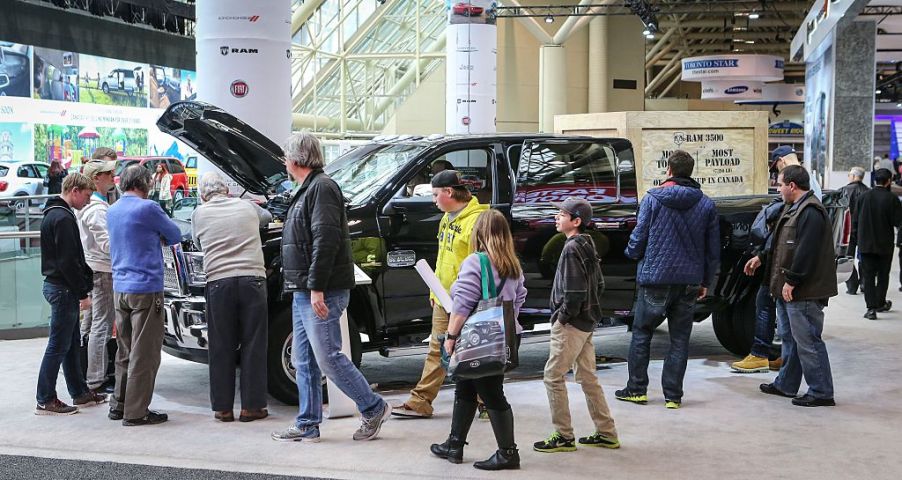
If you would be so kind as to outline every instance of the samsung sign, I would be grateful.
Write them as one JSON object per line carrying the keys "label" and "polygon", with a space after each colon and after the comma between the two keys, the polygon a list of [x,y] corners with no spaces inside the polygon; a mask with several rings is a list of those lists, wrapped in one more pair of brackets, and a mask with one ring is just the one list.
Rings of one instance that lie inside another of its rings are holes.
{"label": "samsung sign", "polygon": [[737,81],[751,81],[758,82],[783,80],[784,58],[770,55],[715,55],[713,56],[695,57],[687,58],[682,61],[682,81],[691,81],[724,80]]}

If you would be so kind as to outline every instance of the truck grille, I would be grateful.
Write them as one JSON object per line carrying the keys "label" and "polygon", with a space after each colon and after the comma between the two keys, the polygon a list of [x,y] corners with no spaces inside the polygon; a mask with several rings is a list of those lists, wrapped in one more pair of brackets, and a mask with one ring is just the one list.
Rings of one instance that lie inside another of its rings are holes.
{"label": "truck grille", "polygon": [[175,247],[167,247],[162,248],[164,268],[164,289],[171,292],[181,293],[181,287],[178,274],[178,264],[174,252]]}

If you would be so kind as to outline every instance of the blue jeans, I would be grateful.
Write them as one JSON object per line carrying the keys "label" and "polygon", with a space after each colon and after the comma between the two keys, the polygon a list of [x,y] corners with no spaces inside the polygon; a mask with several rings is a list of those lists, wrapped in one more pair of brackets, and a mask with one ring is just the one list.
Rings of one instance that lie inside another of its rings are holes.
{"label": "blue jeans", "polygon": [[785,394],[797,395],[803,375],[808,387],[808,394],[819,399],[832,399],[834,395],[832,375],[827,350],[822,338],[824,316],[822,304],[815,300],[786,302],[781,298],[777,298],[776,303],[778,327],[782,338],[782,356],[783,364],[774,382],[774,386]]}
{"label": "blue jeans", "polygon": [[772,353],[776,325],[776,308],[774,300],[770,294],[768,286],[763,284],[759,289],[756,298],[756,315],[755,334],[753,344],[751,350],[751,354],[761,358],[776,359]]}
{"label": "blue jeans", "polygon": [[45,281],[43,285],[43,295],[51,307],[48,343],[41,364],[38,377],[36,401],[40,404],[45,404],[57,399],[56,384],[61,365],[70,396],[74,399],[88,392],[88,388],[82,373],[80,358],[79,300],[71,290]]}
{"label": "blue jeans", "polygon": [[321,319],[315,314],[311,305],[309,291],[296,291],[293,296],[293,332],[292,361],[296,371],[296,378],[299,395],[299,413],[296,419],[296,425],[300,428],[319,425],[322,421],[322,375],[324,374],[346,395],[355,402],[360,413],[367,418],[380,414],[384,404],[383,399],[372,391],[367,381],[346,355],[341,353],[341,342],[340,317],[349,304],[350,290],[333,290],[324,292],[325,302],[329,310],[327,319]]}
{"label": "blue jeans", "polygon": [[664,362],[662,377],[662,385],[665,398],[669,400],[680,401],[683,395],[682,386],[688,359],[688,350],[696,302],[701,287],[695,285],[654,285],[650,286],[640,286],[637,295],[628,362],[629,376],[627,388],[631,393],[645,394],[649,381],[647,373],[650,353],[650,345],[654,331],[667,318],[671,345]]}

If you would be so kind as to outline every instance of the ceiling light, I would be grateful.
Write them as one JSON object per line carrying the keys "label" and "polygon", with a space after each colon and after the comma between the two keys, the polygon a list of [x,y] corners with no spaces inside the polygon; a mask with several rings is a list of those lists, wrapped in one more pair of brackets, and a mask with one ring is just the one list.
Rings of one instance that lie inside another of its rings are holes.
{"label": "ceiling light", "polygon": [[896,106],[898,108],[902,108],[902,103],[897,103]]}
{"label": "ceiling light", "polygon": [[550,15],[549,15],[544,18],[545,23],[553,23],[554,21],[554,17]]}
{"label": "ceiling light", "polygon": [[760,18],[760,14],[757,12],[752,11],[748,16],[748,18],[754,20]]}
{"label": "ceiling light", "polygon": [[643,35],[647,36],[651,33],[649,29],[647,28],[645,28],[642,33]]}
{"label": "ceiling light", "polygon": [[874,92],[878,95],[880,95],[882,92],[882,90],[878,89]]}
{"label": "ceiling light", "polygon": [[655,38],[654,34],[650,33],[649,33],[644,36],[648,39],[653,39]]}
{"label": "ceiling light", "polygon": [[748,44],[754,44],[756,43],[755,40],[745,40],[745,43]]}

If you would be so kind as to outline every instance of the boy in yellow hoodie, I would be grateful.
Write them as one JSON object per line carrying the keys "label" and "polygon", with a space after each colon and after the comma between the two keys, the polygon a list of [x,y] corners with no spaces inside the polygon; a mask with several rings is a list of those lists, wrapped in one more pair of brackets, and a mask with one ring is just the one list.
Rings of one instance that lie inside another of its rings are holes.
{"label": "boy in yellow hoodie", "polygon": [[[470,244],[472,229],[479,214],[489,209],[489,205],[482,205],[469,191],[463,183],[459,172],[452,170],[444,170],[434,175],[431,181],[434,201],[439,209],[445,213],[440,223],[438,234],[439,247],[435,270],[438,278],[444,288],[449,291],[457,276],[462,262],[471,253]],[[435,296],[429,295],[433,308],[430,346],[419,382],[411,391],[409,399],[402,405],[394,408],[392,413],[397,416],[420,418],[432,417],[433,412],[432,402],[436,397],[446,375],[441,363],[440,350],[437,338],[446,333],[449,320],[448,314]]]}

